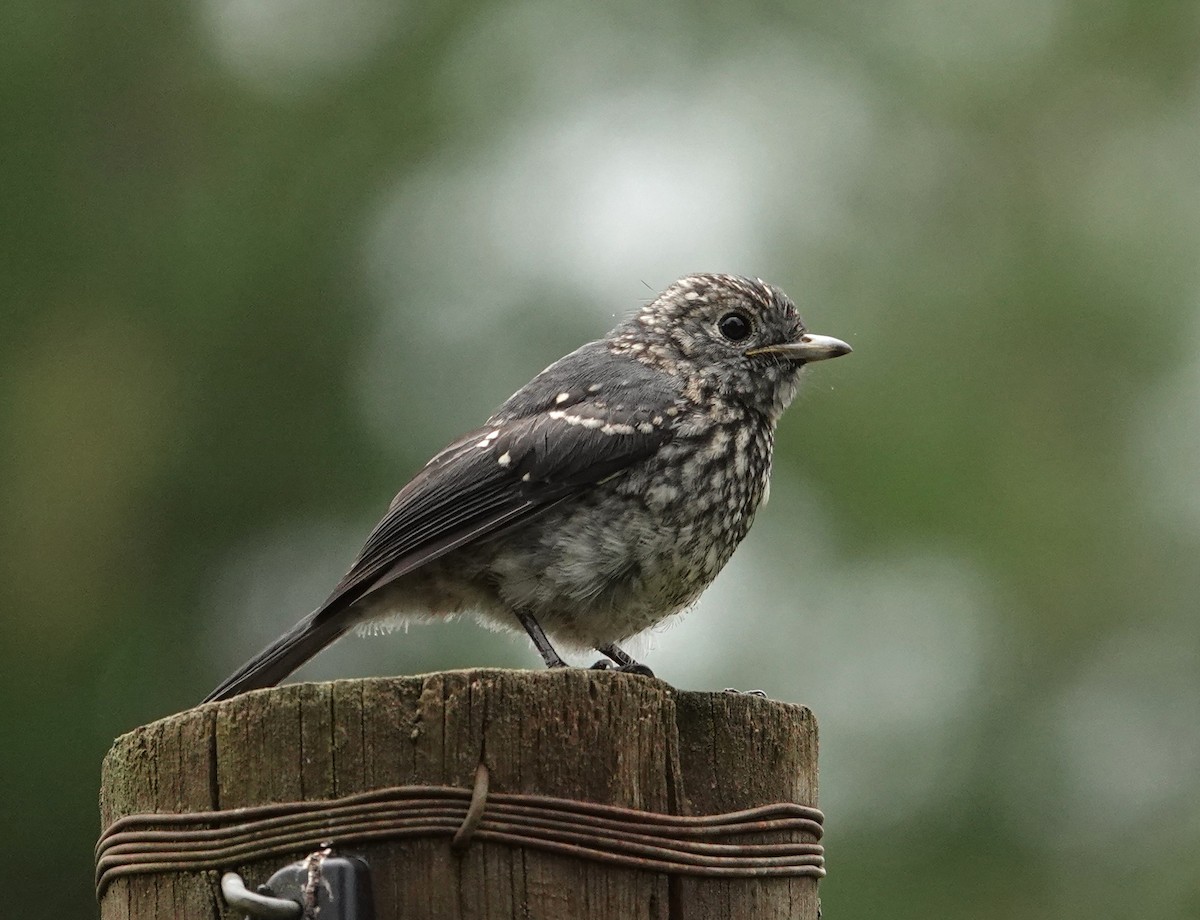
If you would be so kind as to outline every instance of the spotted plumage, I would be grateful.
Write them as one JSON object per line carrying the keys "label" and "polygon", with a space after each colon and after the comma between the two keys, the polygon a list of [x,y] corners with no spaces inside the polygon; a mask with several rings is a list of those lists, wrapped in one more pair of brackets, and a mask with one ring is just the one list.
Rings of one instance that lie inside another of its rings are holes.
{"label": "spotted plumage", "polygon": [[623,667],[643,670],[617,644],[690,605],[723,567],[747,532],[768,489],[775,425],[794,396],[804,364],[850,352],[840,340],[808,334],[788,296],[765,282],[730,275],[704,274],[682,278],[601,340],[587,344],[549,366],[503,404],[482,427],[442,449],[397,495],[350,569],[325,603],[218,687],[209,701],[279,682],[315,653],[353,627],[408,617],[425,618],[474,612],[489,624],[526,630],[549,667],[564,664],[550,641],[600,651]]}

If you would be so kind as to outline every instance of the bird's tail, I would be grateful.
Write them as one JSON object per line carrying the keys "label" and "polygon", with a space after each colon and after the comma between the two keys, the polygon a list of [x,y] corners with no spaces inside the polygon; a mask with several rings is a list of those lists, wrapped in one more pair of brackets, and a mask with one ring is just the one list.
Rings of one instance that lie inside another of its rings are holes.
{"label": "bird's tail", "polygon": [[344,617],[330,616],[327,609],[317,611],[301,620],[291,629],[264,649],[224,681],[205,698],[203,702],[224,700],[250,690],[274,686],[344,633],[351,627]]}

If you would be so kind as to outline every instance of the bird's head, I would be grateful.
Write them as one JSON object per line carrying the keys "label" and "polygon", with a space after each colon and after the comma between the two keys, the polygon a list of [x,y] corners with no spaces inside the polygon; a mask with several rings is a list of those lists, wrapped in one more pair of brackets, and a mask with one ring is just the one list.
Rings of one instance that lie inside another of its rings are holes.
{"label": "bird's head", "polygon": [[691,385],[751,407],[776,418],[795,396],[800,370],[808,363],[848,354],[852,347],[838,339],[808,332],[791,299],[778,288],[761,280],[725,274],[694,274],[675,282],[610,335],[611,345],[669,373],[686,377]]}

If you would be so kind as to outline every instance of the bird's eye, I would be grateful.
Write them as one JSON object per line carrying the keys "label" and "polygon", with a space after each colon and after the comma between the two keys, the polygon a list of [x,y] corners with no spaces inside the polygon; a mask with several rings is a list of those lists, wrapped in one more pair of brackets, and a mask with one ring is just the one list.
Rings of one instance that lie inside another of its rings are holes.
{"label": "bird's eye", "polygon": [[750,335],[752,327],[750,321],[744,314],[737,312],[730,312],[721,317],[717,325],[718,330],[727,339],[734,342],[742,341]]}

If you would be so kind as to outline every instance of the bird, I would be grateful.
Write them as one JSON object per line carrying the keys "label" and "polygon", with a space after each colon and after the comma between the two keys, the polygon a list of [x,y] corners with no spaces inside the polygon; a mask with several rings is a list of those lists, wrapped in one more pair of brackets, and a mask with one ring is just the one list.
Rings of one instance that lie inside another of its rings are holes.
{"label": "bird", "polygon": [[808,364],[851,353],[846,341],[809,332],[791,299],[781,289],[758,278],[703,272],[680,278],[606,334],[551,364],[502,404],[481,427],[455,440],[435,455],[395,497],[348,570],[324,603],[226,679],[204,699],[208,702],[275,685],[345,632],[373,624],[474,613],[488,626],[525,632],[549,669],[567,666],[554,645],[602,653],[596,666],[653,676],[619,644],[694,604],[743,540],[768,492],[776,427]]}

